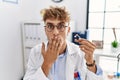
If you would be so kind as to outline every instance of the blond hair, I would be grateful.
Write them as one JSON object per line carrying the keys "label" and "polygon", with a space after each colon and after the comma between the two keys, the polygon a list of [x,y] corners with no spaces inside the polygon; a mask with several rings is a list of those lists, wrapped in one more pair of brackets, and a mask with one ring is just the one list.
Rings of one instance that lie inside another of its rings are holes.
{"label": "blond hair", "polygon": [[41,11],[41,13],[43,17],[43,21],[46,21],[48,19],[56,19],[62,21],[69,22],[70,20],[70,16],[68,12],[69,11],[66,11],[65,7],[56,7],[58,6],[54,7],[50,6],[50,8],[49,9],[45,9]]}

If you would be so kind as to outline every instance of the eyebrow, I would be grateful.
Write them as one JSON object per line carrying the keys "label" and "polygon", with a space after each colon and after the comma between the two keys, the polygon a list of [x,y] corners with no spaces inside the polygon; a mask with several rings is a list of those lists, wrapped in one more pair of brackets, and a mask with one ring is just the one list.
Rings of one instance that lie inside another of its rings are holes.
{"label": "eyebrow", "polygon": [[[45,24],[52,24],[54,23],[48,22]],[[59,22],[58,24],[64,23],[65,25],[65,22]]]}
{"label": "eyebrow", "polygon": [[52,24],[53,26],[53,23],[48,22],[48,23],[45,24]]}

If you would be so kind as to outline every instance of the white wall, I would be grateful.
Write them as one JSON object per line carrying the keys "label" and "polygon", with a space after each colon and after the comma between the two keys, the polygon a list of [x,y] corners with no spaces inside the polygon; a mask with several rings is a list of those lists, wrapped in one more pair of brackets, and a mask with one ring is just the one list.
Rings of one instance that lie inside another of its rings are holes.
{"label": "white wall", "polygon": [[62,2],[57,4],[52,2],[52,0],[18,0],[19,2],[19,4],[13,4],[0,1],[0,80],[20,80],[20,79],[23,75],[23,60],[21,40],[20,27],[20,23],[24,21],[40,21],[41,19],[40,14],[39,14],[41,9],[42,9],[49,6],[50,5],[63,5],[67,7],[67,10],[68,8],[70,12],[72,17],[71,17],[76,23],[76,28],[74,28],[78,31],[82,30],[81,31],[85,30],[86,22],[86,1],[88,0],[65,0]]}
{"label": "white wall", "polygon": [[[74,25],[76,26],[72,27],[74,26],[71,27],[71,32],[75,31],[80,31],[84,32],[84,31],[86,28],[86,14],[87,8],[86,10],[87,4],[87,0],[78,0],[80,1],[76,0],[69,0],[71,1],[67,0],[63,0],[63,2],[59,3],[55,3],[51,1],[53,0],[45,0],[47,1],[43,0],[36,0],[36,4],[34,1],[35,0],[25,0],[23,5],[25,6],[23,6],[24,12],[23,10],[24,14],[24,21],[30,20],[31,21],[36,21],[38,22],[42,20],[42,18],[40,14],[40,11],[45,8],[48,8],[50,6],[65,6],[68,10],[71,15],[71,21],[75,21],[72,23],[76,23]],[[70,36],[72,36],[72,34],[70,33],[68,37],[68,40],[72,41],[70,40],[72,40]],[[32,5],[32,9],[31,7]]]}
{"label": "white wall", "polygon": [[22,78],[23,72],[23,60],[22,55],[21,44],[20,27],[20,22],[22,19],[22,14],[21,3],[20,1],[18,5],[16,4],[14,4],[3,2],[1,0],[0,5],[0,80],[20,80],[21,76]]}
{"label": "white wall", "polygon": [[[25,16],[23,17],[26,17],[25,20],[28,19],[35,21],[34,20],[34,19],[39,21],[40,19],[41,21],[40,11],[41,9],[48,8],[48,7],[53,5],[53,6],[57,5],[55,6],[65,6],[67,8],[71,15],[71,20],[75,21],[76,28],[74,29],[77,31],[84,31],[86,27],[86,8],[87,0],[63,0],[63,2],[59,3],[55,3],[51,1],[53,0],[36,0],[36,3],[34,3],[34,0],[25,0],[24,2],[24,6],[26,6],[26,8],[24,8]],[[32,7],[32,8],[29,7],[33,6]],[[29,2],[29,6],[28,4]],[[33,14],[34,12],[34,16]]]}

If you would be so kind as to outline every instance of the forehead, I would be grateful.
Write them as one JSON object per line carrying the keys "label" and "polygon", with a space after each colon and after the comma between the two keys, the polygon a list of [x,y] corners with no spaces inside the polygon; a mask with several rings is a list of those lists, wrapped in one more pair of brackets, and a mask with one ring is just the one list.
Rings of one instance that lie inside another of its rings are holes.
{"label": "forehead", "polygon": [[69,22],[67,22],[55,19],[48,19],[44,22],[46,23],[44,24],[51,23],[55,25],[60,24],[58,23],[64,22],[65,24]]}

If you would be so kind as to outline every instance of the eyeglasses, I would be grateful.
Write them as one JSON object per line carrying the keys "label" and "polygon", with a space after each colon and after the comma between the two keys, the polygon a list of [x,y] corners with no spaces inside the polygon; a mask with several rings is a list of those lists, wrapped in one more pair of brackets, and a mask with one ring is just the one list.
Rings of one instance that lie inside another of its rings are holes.
{"label": "eyeglasses", "polygon": [[46,26],[43,26],[47,28],[46,29],[48,32],[52,32],[54,29],[56,27],[58,31],[62,32],[66,29],[64,28],[68,26],[65,25],[65,23],[59,23],[58,25],[54,25],[51,23],[47,23]]}

